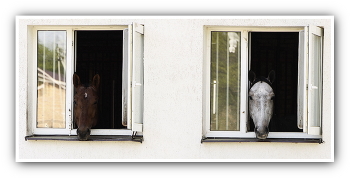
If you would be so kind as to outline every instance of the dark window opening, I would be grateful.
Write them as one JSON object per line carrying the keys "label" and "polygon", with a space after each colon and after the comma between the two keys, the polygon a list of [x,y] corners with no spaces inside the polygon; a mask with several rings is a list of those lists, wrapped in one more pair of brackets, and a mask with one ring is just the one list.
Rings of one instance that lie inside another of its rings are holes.
{"label": "dark window opening", "polygon": [[76,73],[80,76],[82,83],[90,83],[95,74],[99,74],[101,79],[100,83],[99,98],[99,120],[97,125],[92,129],[118,129],[127,128],[122,125],[122,75],[123,53],[123,31],[119,30],[120,31],[76,31],[76,42],[75,40],[76,49],[75,53],[76,59]]}
{"label": "dark window opening", "polygon": [[[264,76],[266,77],[271,70],[275,70],[276,74],[276,78],[273,84],[273,89],[275,94],[274,105],[274,113],[269,126],[270,132],[303,132],[297,126],[297,101],[298,95],[297,91],[298,83],[298,68],[299,32],[251,32],[250,55],[251,59],[250,63],[251,69],[255,72],[257,76]],[[250,117],[249,131],[254,131],[254,123]]]}

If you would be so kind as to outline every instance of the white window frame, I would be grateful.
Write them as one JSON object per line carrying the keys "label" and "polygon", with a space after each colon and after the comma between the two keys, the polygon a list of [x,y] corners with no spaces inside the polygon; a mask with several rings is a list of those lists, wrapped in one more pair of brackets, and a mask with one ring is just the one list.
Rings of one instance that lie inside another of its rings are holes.
{"label": "white window frame", "polygon": [[[322,138],[321,128],[310,128],[308,125],[308,119],[311,120],[308,109],[310,104],[310,99],[308,102],[308,97],[310,90],[307,89],[309,75],[313,75],[309,71],[309,64],[312,59],[310,56],[311,50],[311,44],[309,44],[311,33],[309,33],[309,29],[317,29],[319,37],[320,35],[323,39],[323,29],[318,27],[309,26],[295,27],[241,27],[205,26],[204,31],[204,49],[203,82],[203,138],[254,138],[256,137],[254,132],[248,132],[247,123],[249,118],[248,107],[248,71],[250,58],[249,51],[250,53],[249,45],[250,41],[249,32],[299,32],[299,58],[298,65],[299,69],[298,82],[298,124],[303,128],[303,132],[270,132],[268,138]],[[210,131],[210,93],[212,82],[210,78],[211,72],[210,68],[211,36],[211,31],[241,32],[241,37],[240,41],[241,45],[240,60],[241,68],[241,78],[240,110],[240,127],[239,131]],[[310,132],[310,130],[314,130],[318,130]]]}
{"label": "white window frame", "polygon": [[[143,25],[135,23],[126,25],[96,26],[28,26],[28,106],[27,135],[68,135],[66,136],[76,135],[76,129],[73,129],[73,84],[72,77],[75,70],[75,36],[74,34],[76,30],[119,30],[124,31],[123,36],[123,78],[122,85],[125,92],[121,93],[125,99],[123,102],[123,119],[127,124],[126,129],[91,129],[91,135],[142,135],[143,127],[143,42]],[[64,129],[52,128],[36,128],[37,112],[37,32],[41,30],[66,31],[67,44],[66,69],[66,102],[65,113],[66,126]]]}

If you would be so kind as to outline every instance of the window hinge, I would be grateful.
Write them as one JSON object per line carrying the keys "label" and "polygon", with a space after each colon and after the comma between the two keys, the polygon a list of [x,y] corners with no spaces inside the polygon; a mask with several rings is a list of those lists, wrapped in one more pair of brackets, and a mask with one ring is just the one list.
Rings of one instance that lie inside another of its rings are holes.
{"label": "window hinge", "polygon": [[144,26],[136,23],[134,25],[135,31],[141,34],[144,34]]}
{"label": "window hinge", "polygon": [[132,139],[134,139],[137,134],[137,131],[133,131],[132,135]]}

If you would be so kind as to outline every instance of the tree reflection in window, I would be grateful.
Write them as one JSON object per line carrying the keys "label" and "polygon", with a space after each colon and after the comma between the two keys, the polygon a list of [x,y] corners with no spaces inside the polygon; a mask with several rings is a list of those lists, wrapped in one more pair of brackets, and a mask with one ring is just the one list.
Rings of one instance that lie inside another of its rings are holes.
{"label": "tree reflection in window", "polygon": [[241,36],[240,32],[220,32],[211,32],[211,85],[211,109],[210,130],[215,131],[237,131],[239,130],[240,88],[240,36]]}
{"label": "tree reflection in window", "polygon": [[37,119],[37,128],[65,128],[65,124],[66,78],[66,31],[38,31],[37,48]]}

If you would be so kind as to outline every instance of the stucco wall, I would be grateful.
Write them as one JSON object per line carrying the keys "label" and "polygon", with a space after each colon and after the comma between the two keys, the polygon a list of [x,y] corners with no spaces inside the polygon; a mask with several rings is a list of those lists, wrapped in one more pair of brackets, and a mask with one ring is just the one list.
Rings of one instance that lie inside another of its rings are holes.
{"label": "stucco wall", "polygon": [[[238,161],[242,159],[317,159],[324,161],[333,159],[333,147],[331,102],[332,98],[331,87],[331,77],[332,63],[331,44],[332,38],[331,34],[332,22],[330,18],[310,19],[260,19],[236,17],[224,18],[165,17],[133,18],[118,17],[94,18],[38,18],[19,18],[17,23],[18,35],[18,57],[16,65],[17,74],[17,94],[18,98],[16,107],[17,117],[17,161],[27,161],[31,159],[116,159],[155,159],[230,159]],[[202,131],[203,70],[204,44],[203,25],[242,26],[300,26],[315,25],[324,27],[324,66],[323,75],[324,79],[323,114],[323,144],[297,143],[201,143]],[[98,142],[38,141],[25,141],[27,114],[27,57],[28,41],[27,25],[123,25],[137,22],[145,25],[144,46],[144,122],[143,143],[131,142]]]}

